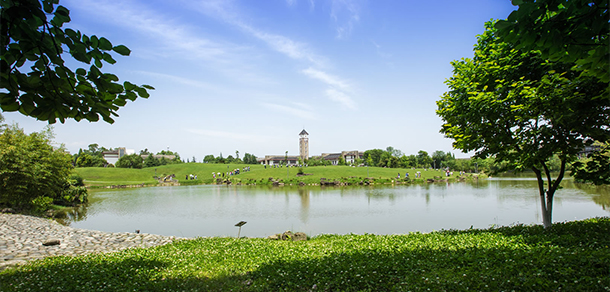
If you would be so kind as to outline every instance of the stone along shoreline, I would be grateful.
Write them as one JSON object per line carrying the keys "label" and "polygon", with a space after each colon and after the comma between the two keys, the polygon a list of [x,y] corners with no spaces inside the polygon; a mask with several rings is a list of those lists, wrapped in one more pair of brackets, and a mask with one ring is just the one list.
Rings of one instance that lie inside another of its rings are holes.
{"label": "stone along shoreline", "polygon": [[64,226],[52,220],[48,219],[24,215],[0,213],[0,271],[9,266],[24,263],[31,260],[52,256],[59,256],[63,255],[72,256],[94,253],[113,252],[136,247],[149,247],[171,243],[181,239],[177,237],[148,234],[126,233],[117,233],[80,229]]}

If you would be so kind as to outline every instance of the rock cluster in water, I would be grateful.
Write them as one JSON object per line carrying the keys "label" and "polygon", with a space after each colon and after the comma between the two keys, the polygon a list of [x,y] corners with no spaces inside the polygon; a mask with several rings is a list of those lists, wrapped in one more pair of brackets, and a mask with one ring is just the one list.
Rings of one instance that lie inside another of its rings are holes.
{"label": "rock cluster in water", "polygon": [[62,225],[52,220],[25,215],[0,213],[0,271],[11,265],[23,263],[27,261],[51,256],[68,255],[81,255],[93,253],[112,252],[135,247],[148,247],[167,244],[179,240],[177,237],[148,234],[124,233],[117,233],[78,229]]}

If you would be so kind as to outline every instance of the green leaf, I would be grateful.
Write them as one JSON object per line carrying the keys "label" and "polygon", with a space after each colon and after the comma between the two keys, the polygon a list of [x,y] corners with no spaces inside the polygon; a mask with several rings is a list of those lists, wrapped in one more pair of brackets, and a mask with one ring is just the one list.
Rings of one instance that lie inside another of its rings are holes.
{"label": "green leaf", "polygon": [[130,91],[134,90],[137,86],[133,84],[128,81],[125,81],[124,83],[124,87],[126,91]]}
{"label": "green leaf", "polygon": [[84,76],[88,73],[87,72],[86,70],[82,68],[78,68],[76,71],[76,74],[83,76]]}
{"label": "green leaf", "polygon": [[119,45],[114,47],[111,49],[121,55],[125,56],[129,56],[131,51],[125,46],[123,45]]}
{"label": "green leaf", "polygon": [[97,49],[99,44],[99,40],[94,34],[90,39],[91,43],[91,47],[95,49]]}
{"label": "green leaf", "polygon": [[106,39],[106,38],[103,37],[99,39],[99,49],[102,50],[109,51],[107,50],[112,50],[112,46],[111,42]]}
{"label": "green leaf", "polygon": [[20,106],[19,103],[15,102],[14,103],[6,104],[4,104],[0,105],[0,108],[4,111],[11,112],[19,110]]}
{"label": "green leaf", "polygon": [[142,85],[142,87],[143,87],[150,90],[155,90],[155,88],[149,85]]}
{"label": "green leaf", "polygon": [[103,60],[110,64],[115,64],[116,62],[112,57],[110,54],[106,53],[104,53],[103,56]]}

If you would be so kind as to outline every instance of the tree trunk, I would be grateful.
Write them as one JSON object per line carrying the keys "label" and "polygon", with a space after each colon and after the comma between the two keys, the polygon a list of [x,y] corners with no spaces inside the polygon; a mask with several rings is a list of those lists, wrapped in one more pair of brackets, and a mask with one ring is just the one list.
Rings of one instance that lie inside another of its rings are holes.
{"label": "tree trunk", "polygon": [[549,189],[545,191],[544,185],[545,183],[542,177],[541,170],[533,166],[532,169],[536,175],[539,189],[540,200],[541,204],[542,218],[544,228],[546,229],[552,226],[552,218],[553,200],[555,192],[558,189],[559,185],[563,178],[565,172],[565,168],[566,160],[562,158],[561,162],[561,166],[559,174],[555,181],[552,180],[550,172],[546,165],[547,164],[542,163],[546,177]]}

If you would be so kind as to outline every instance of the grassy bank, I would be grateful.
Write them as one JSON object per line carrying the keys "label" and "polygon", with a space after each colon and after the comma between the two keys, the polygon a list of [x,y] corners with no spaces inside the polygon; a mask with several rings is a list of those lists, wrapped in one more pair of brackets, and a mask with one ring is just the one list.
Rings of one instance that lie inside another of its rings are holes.
{"label": "grassy bank", "polygon": [[[445,173],[441,171],[420,169],[403,169],[368,167],[360,167],[338,166],[321,166],[301,168],[306,175],[302,176],[297,175],[299,168],[266,168],[261,165],[184,163],[171,165],[160,166],[155,168],[133,169],[109,168],[75,168],[74,173],[84,178],[84,182],[88,186],[133,185],[143,184],[148,185],[154,185],[158,183],[154,176],[164,176],[174,174],[181,184],[208,184],[215,183],[211,173],[225,173],[234,169],[242,169],[248,165],[251,171],[227,177],[232,183],[267,185],[275,181],[283,183],[296,185],[300,183],[311,184],[319,184],[322,177],[330,181],[338,181],[343,183],[356,184],[362,181],[369,181],[378,184],[398,182],[396,178],[399,172],[401,178],[400,182],[405,183],[405,172],[410,174],[410,183],[424,182],[428,179],[445,179]],[[198,180],[186,180],[185,176],[190,174],[197,175]],[[415,175],[417,171],[421,172],[421,178],[415,179]],[[458,173],[453,175],[449,180],[457,180]],[[471,179],[472,175],[466,175],[463,179]]]}
{"label": "grassy bank", "polygon": [[416,233],[404,235],[321,235],[304,242],[281,242],[258,238],[245,239],[225,238],[201,238],[148,249],[135,249],[109,254],[50,258],[0,272],[0,291],[263,291],[421,291],[463,291],[467,290],[488,291],[608,291],[610,287],[610,218],[597,218],[581,221],[555,224],[549,231],[539,226],[515,226],[483,230],[445,231],[426,234]]}

